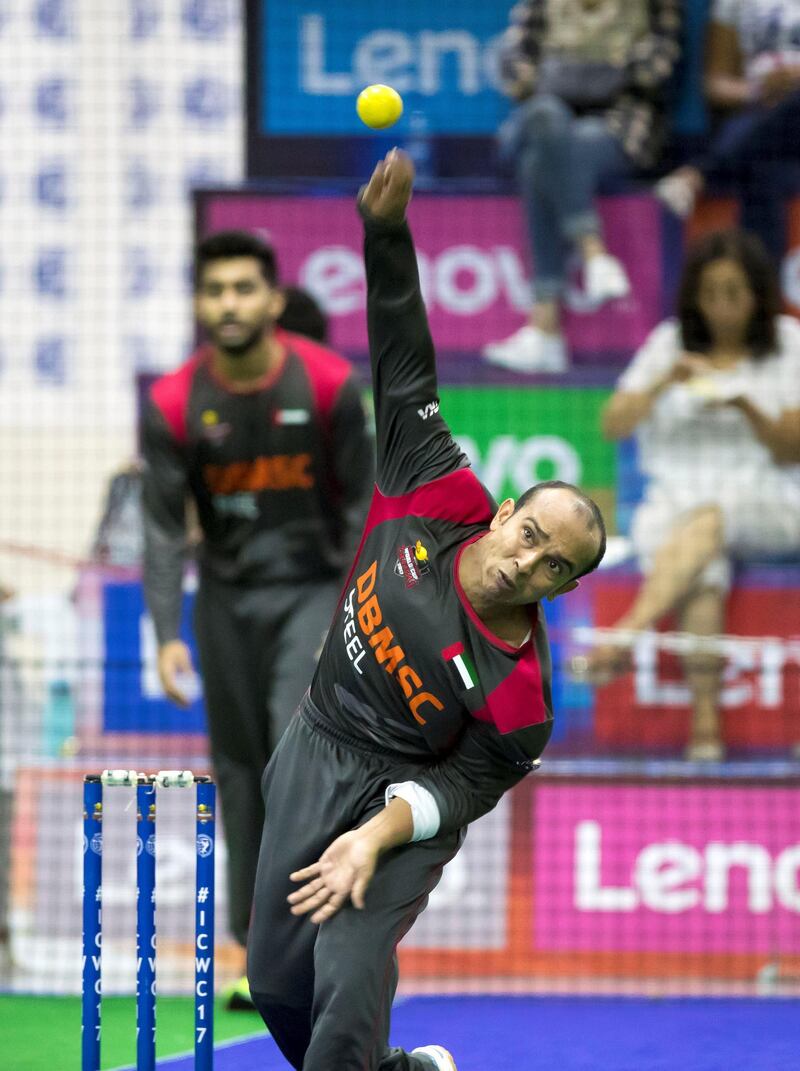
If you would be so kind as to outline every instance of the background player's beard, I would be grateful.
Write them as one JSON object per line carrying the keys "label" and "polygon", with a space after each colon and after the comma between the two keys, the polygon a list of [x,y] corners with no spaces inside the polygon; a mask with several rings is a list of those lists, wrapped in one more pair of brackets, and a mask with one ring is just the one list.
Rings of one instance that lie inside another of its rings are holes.
{"label": "background player's beard", "polygon": [[235,359],[245,356],[255,345],[262,336],[267,328],[266,324],[258,327],[251,331],[242,341],[234,343],[229,342],[216,331],[213,332],[212,336],[214,343],[223,354],[227,357]]}

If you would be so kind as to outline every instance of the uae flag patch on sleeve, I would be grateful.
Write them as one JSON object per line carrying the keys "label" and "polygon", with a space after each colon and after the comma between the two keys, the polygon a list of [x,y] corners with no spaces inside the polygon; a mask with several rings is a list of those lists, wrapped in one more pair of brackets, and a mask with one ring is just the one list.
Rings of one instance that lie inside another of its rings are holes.
{"label": "uae flag patch on sleeve", "polygon": [[460,641],[442,650],[441,654],[444,660],[449,662],[464,688],[468,690],[476,687],[478,683],[478,678],[473,661]]}

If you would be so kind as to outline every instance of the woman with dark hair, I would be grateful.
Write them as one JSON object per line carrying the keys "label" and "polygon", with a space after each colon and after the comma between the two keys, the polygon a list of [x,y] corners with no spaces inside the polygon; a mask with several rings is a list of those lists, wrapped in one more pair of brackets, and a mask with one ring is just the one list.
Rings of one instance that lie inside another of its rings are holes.
{"label": "woman with dark hair", "polygon": [[[779,312],[778,284],[770,259],[760,240],[739,230],[713,234],[699,241],[688,253],[679,290],[678,316],[656,327],[622,376],[602,415],[604,436],[619,440],[636,432],[642,469],[649,480],[645,496],[634,515],[630,531],[644,578],[632,605],[614,627],[635,630],[651,628],[668,612],[677,612],[681,630],[703,637],[722,633],[732,559],[787,554],[800,550],[800,324]],[[719,699],[722,667],[716,654],[696,653],[685,657],[685,669],[693,703],[693,720],[687,758],[712,761],[724,755],[719,726]],[[599,684],[627,668],[630,653],[617,645],[598,647],[589,656],[590,673]]]}

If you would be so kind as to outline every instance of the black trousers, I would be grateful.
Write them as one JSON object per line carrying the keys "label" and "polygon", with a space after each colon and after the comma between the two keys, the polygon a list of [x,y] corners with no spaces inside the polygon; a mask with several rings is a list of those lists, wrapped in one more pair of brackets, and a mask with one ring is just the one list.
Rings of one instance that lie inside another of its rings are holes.
{"label": "black trousers", "polygon": [[264,817],[260,783],[264,768],[313,676],[317,657],[342,587],[339,580],[253,587],[226,584],[203,577],[196,597],[194,622],[207,710],[211,757],[220,797],[220,808],[228,853],[228,895],[230,931],[243,947],[247,940],[259,847]]}
{"label": "black trousers", "polygon": [[358,911],[349,903],[320,927],[290,913],[286,898],[295,887],[288,874],[315,861],[337,836],[360,825],[383,806],[385,788],[394,781],[413,779],[421,766],[356,748],[309,721],[310,702],[305,700],[264,773],[265,818],[248,951],[248,974],[252,997],[284,1056],[299,1071],[423,1071],[423,1062],[400,1049],[388,1047],[390,1012],[398,977],[396,947],[425,906],[445,864],[457,853],[463,834],[447,834],[394,849],[381,858],[366,895],[366,908]]}

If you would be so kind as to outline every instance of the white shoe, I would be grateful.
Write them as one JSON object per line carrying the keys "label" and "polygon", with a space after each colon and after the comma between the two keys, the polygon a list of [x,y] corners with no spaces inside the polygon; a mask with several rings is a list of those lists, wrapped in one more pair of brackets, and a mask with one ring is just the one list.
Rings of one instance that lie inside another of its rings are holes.
{"label": "white shoe", "polygon": [[597,307],[611,300],[622,298],[629,295],[631,288],[627,274],[621,262],[615,257],[609,254],[597,254],[588,258],[584,267],[584,291],[591,304]]}
{"label": "white shoe", "polygon": [[655,195],[676,215],[682,219],[687,219],[693,212],[696,199],[696,190],[692,182],[679,173],[666,176],[657,182],[654,188]]}
{"label": "white shoe", "polygon": [[566,349],[563,338],[560,334],[549,334],[531,325],[525,325],[505,340],[489,343],[482,348],[482,355],[488,361],[518,371],[527,372],[560,373],[566,371],[568,363]]}
{"label": "white shoe", "polygon": [[427,1057],[431,1060],[436,1071],[457,1071],[456,1065],[452,1056],[447,1050],[440,1046],[436,1045],[430,1045],[419,1047],[412,1050],[411,1055],[422,1055]]}

